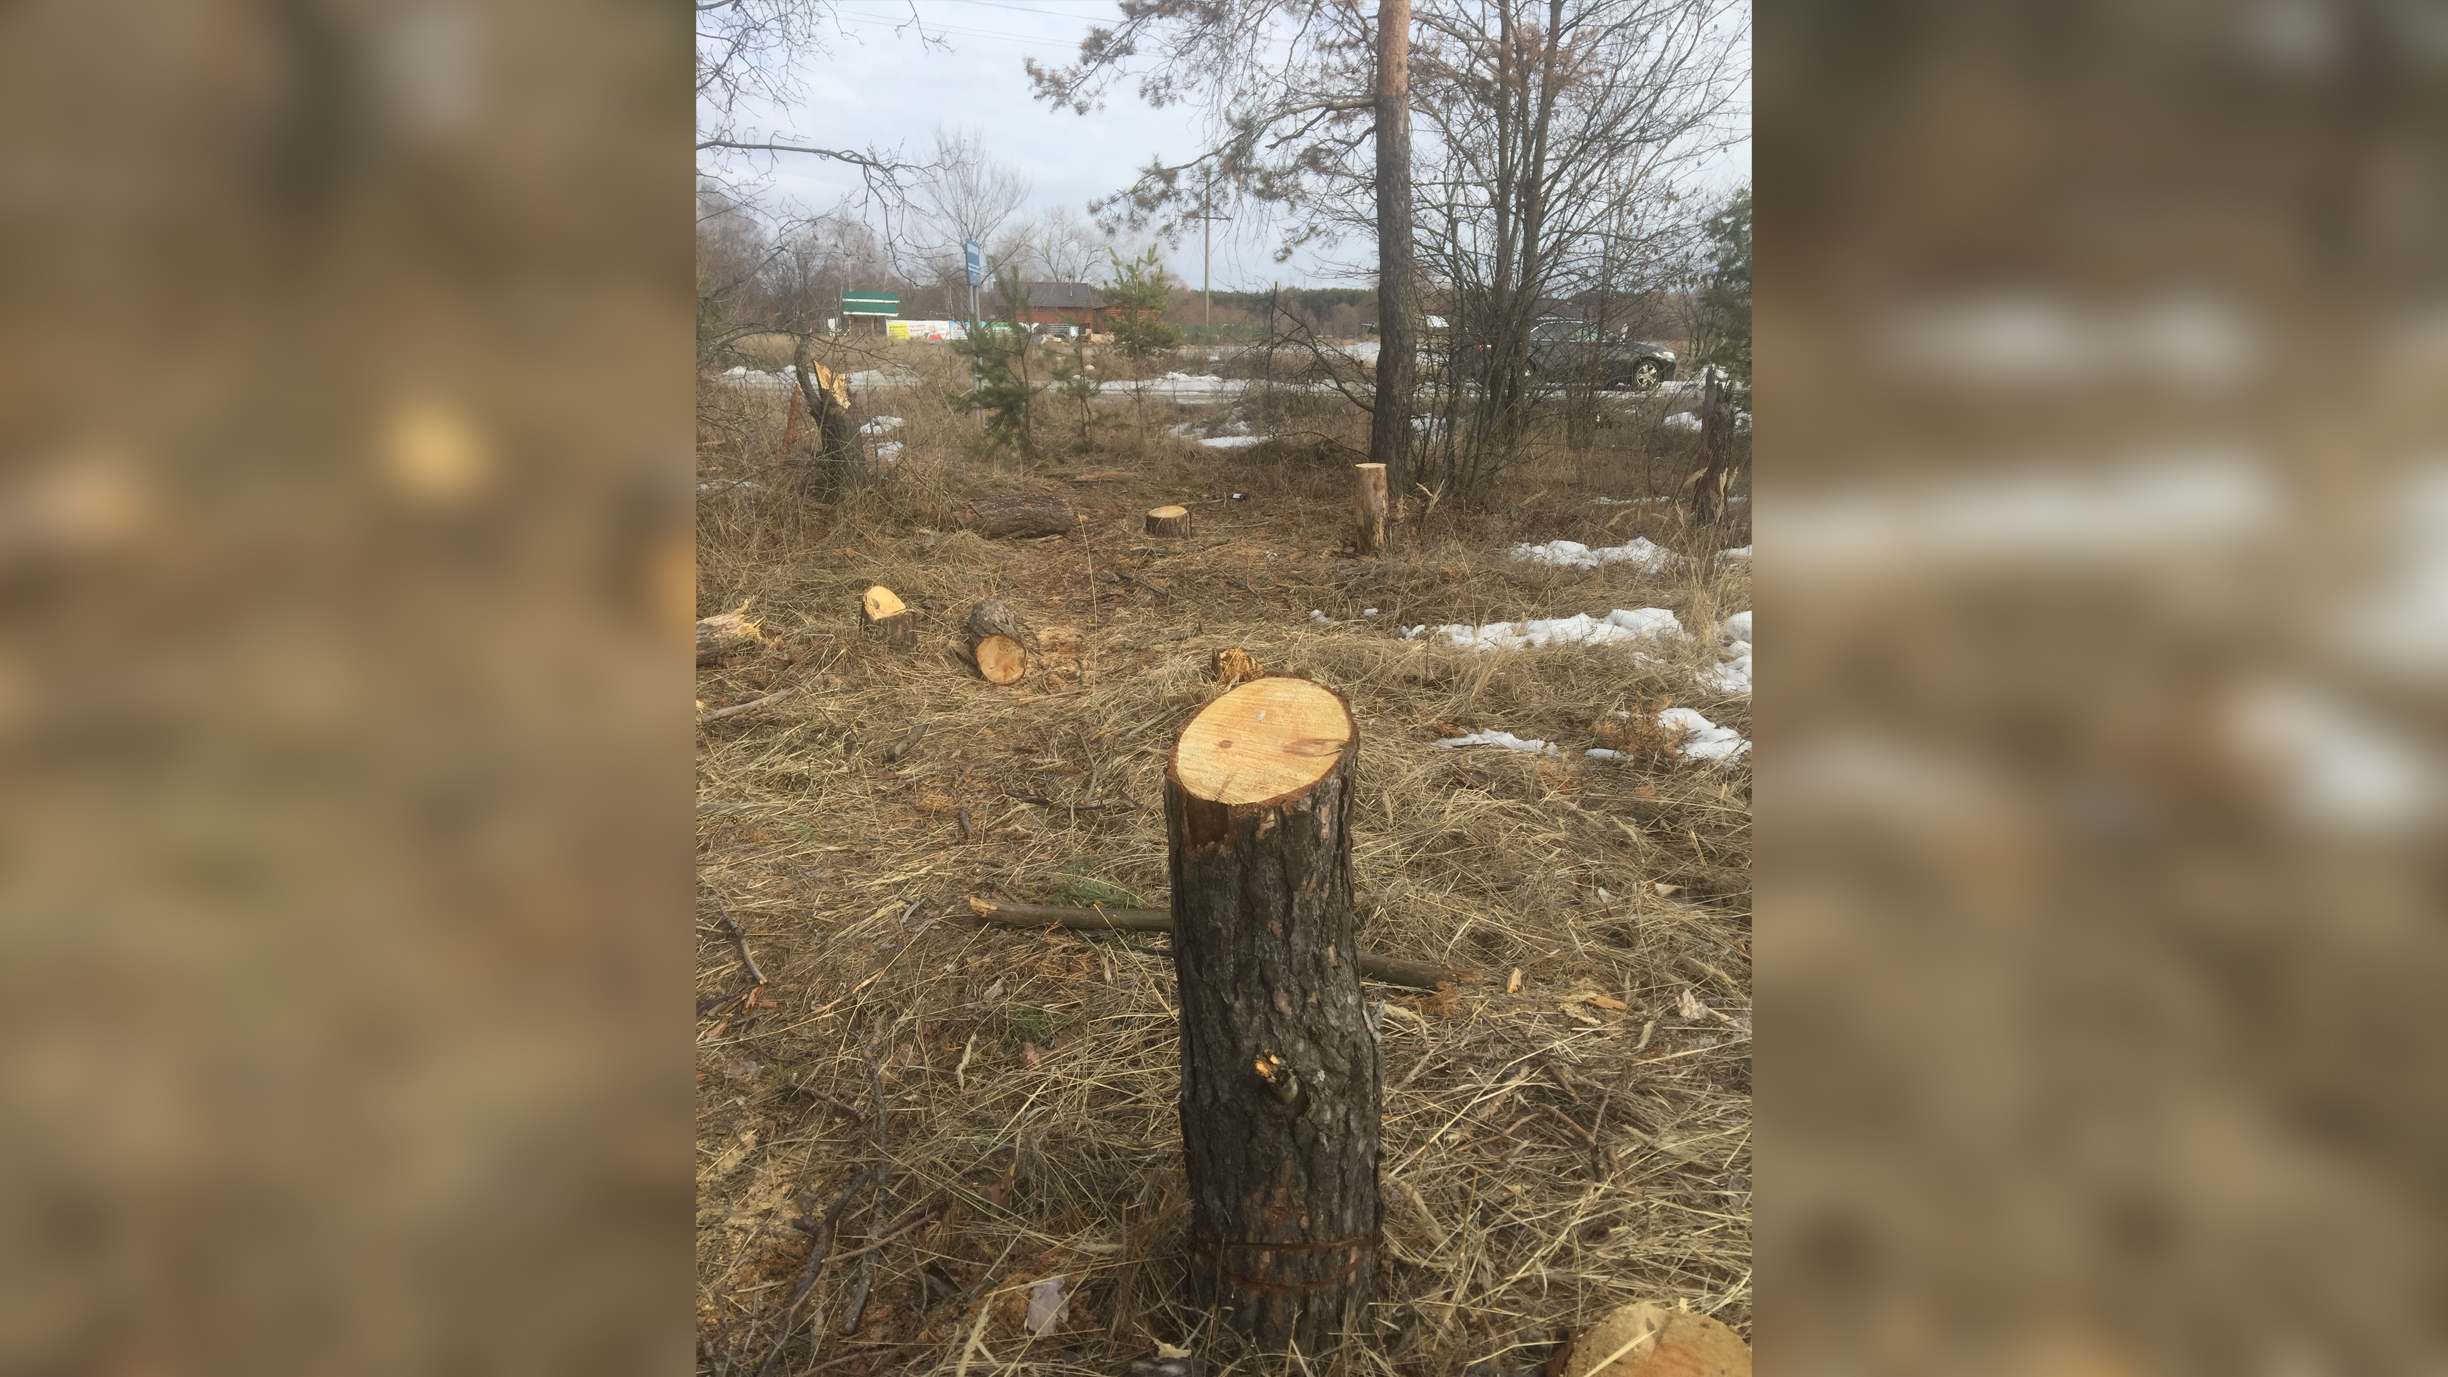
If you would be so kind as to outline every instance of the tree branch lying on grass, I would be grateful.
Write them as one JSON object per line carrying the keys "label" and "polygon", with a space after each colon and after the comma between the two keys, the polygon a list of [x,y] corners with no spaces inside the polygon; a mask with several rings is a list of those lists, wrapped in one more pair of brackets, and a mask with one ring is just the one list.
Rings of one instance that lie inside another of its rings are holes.
{"label": "tree branch lying on grass", "polygon": [[[978,922],[1018,927],[1057,926],[1073,930],[1098,930],[1171,934],[1174,928],[1170,911],[1161,909],[1088,908],[990,901],[972,897],[967,901],[971,913]],[[1454,979],[1449,969],[1440,965],[1362,953],[1358,957],[1361,976],[1384,983],[1431,990]]]}

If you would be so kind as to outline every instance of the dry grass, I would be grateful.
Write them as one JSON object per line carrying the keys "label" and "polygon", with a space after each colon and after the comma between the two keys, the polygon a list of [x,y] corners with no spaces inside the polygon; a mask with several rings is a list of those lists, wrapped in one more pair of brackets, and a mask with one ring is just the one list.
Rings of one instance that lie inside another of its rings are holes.
{"label": "dry grass", "polygon": [[[1643,465],[1685,462],[1632,446],[1610,466],[1551,464],[1516,476],[1537,501],[1502,511],[1441,510],[1379,563],[1346,557],[1347,469],[1324,440],[1213,452],[1160,436],[1174,415],[1118,424],[1071,471],[1135,470],[1130,478],[1061,485],[1091,518],[1085,538],[996,543],[945,528],[957,492],[988,478],[952,462],[973,424],[918,393],[892,400],[909,454],[877,489],[817,511],[770,487],[727,487],[700,505],[700,610],[752,605],[779,646],[700,672],[700,698],[717,707],[806,679],[818,689],[704,730],[699,791],[699,1367],[710,1373],[755,1373],[811,1244],[789,1221],[826,1205],[877,1156],[870,1104],[880,1086],[888,1128],[886,1200],[849,1209],[836,1255],[866,1246],[869,1227],[935,1198],[949,1203],[904,1234],[823,1268],[774,1372],[1116,1372],[1163,1340],[1196,1347],[1214,1372],[1279,1371],[1184,1306],[1173,971],[1160,939],[1115,940],[963,926],[962,897],[1162,904],[1166,880],[1160,776],[1176,730],[1211,695],[1210,657],[1229,646],[1347,692],[1362,728],[1354,859],[1364,941],[1390,955],[1442,960],[1480,973],[1443,998],[1384,989],[1386,1252],[1376,1330],[1313,1368],[1426,1374],[1536,1372],[1557,1337],[1631,1298],[1664,1298],[1749,1328],[1749,772],[1650,758],[1626,766],[1434,747],[1439,721],[1591,746],[1613,710],[1686,704],[1749,734],[1749,702],[1700,692],[1698,645],[1644,665],[1619,648],[1470,655],[1395,638],[1392,626],[1669,606],[1697,629],[1749,604],[1748,570],[1670,577],[1531,569],[1501,559],[1506,539],[1650,537],[1700,554],[1749,537],[1680,529],[1662,508],[1593,508],[1588,491],[1639,492]],[[951,638],[971,600],[1001,596],[1041,631],[1043,662],[1023,685],[997,690],[966,669]],[[700,469],[718,483],[762,476],[781,431],[777,399],[726,393]],[[888,583],[922,613],[921,650],[900,656],[857,638],[855,602],[868,582]],[[1042,1338],[1022,1328],[1026,1287],[1057,1274],[1072,1288],[1069,1318]],[[1189,499],[1204,529],[1177,543],[1138,534],[1146,507]],[[838,1325],[868,1263],[874,1284],[856,1335]],[[736,924],[767,980],[757,997],[727,925]]]}

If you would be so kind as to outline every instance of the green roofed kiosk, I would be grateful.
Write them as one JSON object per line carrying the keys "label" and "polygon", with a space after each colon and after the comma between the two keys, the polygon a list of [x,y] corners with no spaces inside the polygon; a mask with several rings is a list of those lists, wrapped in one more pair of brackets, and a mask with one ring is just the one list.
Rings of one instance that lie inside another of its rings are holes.
{"label": "green roofed kiosk", "polygon": [[[898,293],[884,292],[847,292],[843,293],[843,315],[851,320],[864,317],[876,320],[899,315]],[[872,327],[880,333],[881,325]]]}

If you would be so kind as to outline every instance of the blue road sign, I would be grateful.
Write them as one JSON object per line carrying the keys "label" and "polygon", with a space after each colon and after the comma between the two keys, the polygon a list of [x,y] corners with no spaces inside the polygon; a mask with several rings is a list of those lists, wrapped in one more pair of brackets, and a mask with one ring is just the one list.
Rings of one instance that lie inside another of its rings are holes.
{"label": "blue road sign", "polygon": [[984,278],[983,248],[979,242],[972,239],[964,242],[968,285],[974,287],[982,285]]}

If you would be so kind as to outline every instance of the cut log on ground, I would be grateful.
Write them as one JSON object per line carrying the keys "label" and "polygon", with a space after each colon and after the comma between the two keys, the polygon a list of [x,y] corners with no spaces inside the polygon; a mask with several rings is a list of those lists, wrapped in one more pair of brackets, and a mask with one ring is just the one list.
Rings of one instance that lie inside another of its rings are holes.
{"label": "cut log on ground", "polygon": [[700,619],[696,623],[696,664],[704,665],[729,655],[762,648],[771,640],[758,622],[746,616],[744,606],[740,609]]}
{"label": "cut log on ground", "polygon": [[862,625],[866,632],[896,650],[911,650],[916,644],[916,614],[888,587],[876,585],[866,589],[862,597],[861,612]]}
{"label": "cut log on ground", "polygon": [[1342,695],[1305,680],[1274,676],[1245,684],[1205,706],[1182,731],[1166,776],[1165,793],[1182,1045],[1180,1107],[1192,1216],[1191,1285],[1264,1351],[1326,1354],[1344,1333],[1365,1330],[1378,1250],[1381,1059],[1362,1002],[1354,928],[1350,863],[1356,727]]}
{"label": "cut log on ground", "polygon": [[1025,647],[1030,638],[1026,626],[1001,599],[989,599],[974,605],[967,622],[968,645],[971,657],[982,677],[995,684],[1010,685],[1025,675]]}
{"label": "cut log on ground", "polygon": [[1149,535],[1172,537],[1186,536],[1192,533],[1193,515],[1188,508],[1178,505],[1166,505],[1150,509],[1146,515],[1146,530]]}
{"label": "cut log on ground", "polygon": [[1006,493],[980,495],[972,499],[968,516],[969,523],[980,535],[990,538],[1027,537],[1066,534],[1077,525],[1077,515],[1064,498],[1051,494]]}
{"label": "cut log on ground", "polygon": [[1385,552],[1388,512],[1388,485],[1386,464],[1378,463],[1355,464],[1355,500],[1358,552],[1363,555],[1381,555]]}
{"label": "cut log on ground", "polygon": [[[981,922],[1007,926],[1039,928],[1055,926],[1070,930],[1172,933],[1173,923],[1170,909],[1088,908],[989,901],[972,897],[967,902],[972,915]],[[1362,978],[1388,984],[1430,990],[1456,979],[1452,971],[1442,965],[1374,955],[1363,951],[1357,957]]]}

